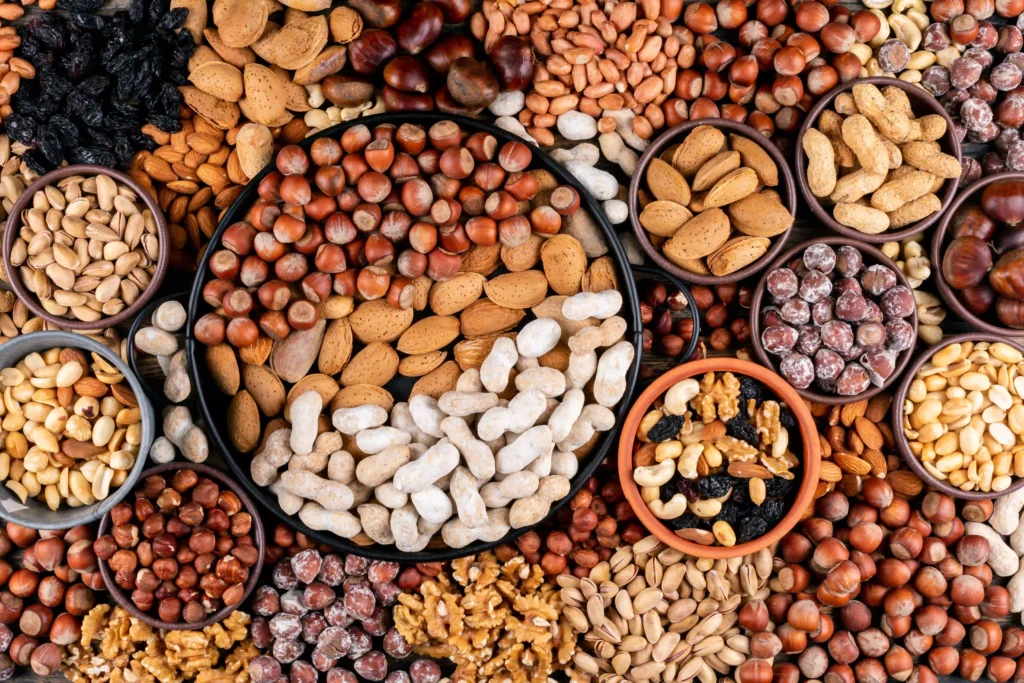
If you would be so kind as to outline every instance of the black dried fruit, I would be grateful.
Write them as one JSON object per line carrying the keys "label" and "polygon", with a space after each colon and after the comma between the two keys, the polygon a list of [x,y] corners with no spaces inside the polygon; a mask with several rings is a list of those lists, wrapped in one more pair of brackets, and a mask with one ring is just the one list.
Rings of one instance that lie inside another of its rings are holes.
{"label": "black dried fruit", "polygon": [[740,480],[729,475],[720,474],[718,475],[711,475],[700,478],[697,482],[697,488],[702,498],[718,498],[725,495],[729,492],[729,489],[736,487]]}
{"label": "black dried fruit", "polygon": [[796,480],[789,480],[778,477],[765,480],[766,488],[766,495],[769,497],[787,497],[796,490]]}
{"label": "black dried fruit", "polygon": [[667,441],[673,439],[683,426],[685,422],[685,417],[680,415],[664,415],[648,432],[648,439],[655,443]]}
{"label": "black dried fruit", "polygon": [[692,513],[688,512],[672,520],[662,520],[665,525],[672,530],[687,529],[693,528],[697,529],[708,530],[712,529],[710,521],[696,516]]}
{"label": "black dried fruit", "polygon": [[682,477],[678,477],[675,482],[676,489],[685,496],[689,503],[695,503],[699,498],[699,493],[695,483],[691,480]]}
{"label": "black dried fruit", "polygon": [[59,0],[57,6],[61,9],[70,12],[94,12],[103,6],[105,0]]}
{"label": "black dried fruit", "polygon": [[726,434],[756,447],[759,445],[759,438],[755,426],[751,424],[745,412],[740,411],[733,419],[726,422]]}
{"label": "black dried fruit", "polygon": [[743,543],[748,542],[763,536],[772,526],[764,518],[757,515],[748,515],[741,520],[737,525],[733,525],[733,530],[737,537],[737,543]]}
{"label": "black dried fruit", "polygon": [[776,524],[785,516],[787,507],[786,501],[780,498],[771,498],[765,500],[758,509],[761,516],[772,526]]}
{"label": "black dried fruit", "polygon": [[746,505],[740,505],[730,500],[724,504],[720,512],[712,521],[724,521],[735,527],[743,515],[748,514],[750,511]]}
{"label": "black dried fruit", "polygon": [[764,388],[762,384],[753,378],[746,376],[741,376],[740,381],[740,400],[745,401],[751,398],[760,402],[764,397]]}
{"label": "black dried fruit", "polygon": [[790,430],[796,429],[797,425],[795,418],[787,408],[781,408],[779,416],[780,424]]}
{"label": "black dried fruit", "polygon": [[753,506],[752,502],[749,495],[749,483],[745,483],[741,481],[733,490],[733,493],[728,502],[744,506],[745,511],[749,511]]}

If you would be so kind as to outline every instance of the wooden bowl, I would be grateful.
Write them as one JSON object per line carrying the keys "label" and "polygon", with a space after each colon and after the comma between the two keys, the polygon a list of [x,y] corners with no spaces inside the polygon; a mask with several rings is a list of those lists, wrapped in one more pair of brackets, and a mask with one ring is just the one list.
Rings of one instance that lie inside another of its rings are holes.
{"label": "wooden bowl", "polygon": [[958,195],[945,213],[943,218],[932,238],[930,254],[938,292],[947,305],[968,323],[985,333],[1010,337],[1024,337],[1024,329],[1010,328],[989,320],[994,319],[994,312],[990,312],[990,319],[984,319],[971,312],[960,299],[956,292],[944,279],[941,266],[945,251],[952,236],[950,229],[955,215],[972,197],[976,197],[985,187],[999,180],[1018,180],[1024,183],[1024,172],[1007,172],[985,177],[972,184]]}
{"label": "wooden bowl", "polygon": [[996,335],[974,332],[944,338],[940,344],[930,347],[916,357],[903,377],[893,398],[891,409],[891,421],[896,445],[902,459],[917,476],[928,486],[953,497],[968,500],[994,499],[1024,487],[1024,477],[1016,477],[1012,484],[1003,492],[965,491],[939,480],[926,470],[920,460],[910,451],[909,443],[903,429],[904,405],[909,388],[919,370],[939,350],[953,343],[975,342],[1005,343],[1024,353],[1024,347],[1019,340],[1011,340]]}
{"label": "wooden bowl", "polygon": [[898,230],[871,235],[841,224],[833,218],[832,214],[810,190],[807,179],[807,161],[802,144],[805,133],[815,125],[822,111],[831,105],[838,95],[851,90],[855,85],[872,84],[879,87],[892,86],[898,87],[906,92],[916,115],[938,114],[946,120],[948,130],[940,142],[943,152],[955,157],[958,161],[962,160],[960,145],[955,134],[953,121],[940,102],[929,93],[912,84],[897,79],[881,77],[857,78],[834,88],[823,96],[808,113],[800,130],[795,145],[795,163],[797,182],[804,199],[817,219],[834,232],[855,239],[870,243],[879,244],[892,241],[899,241],[923,231],[938,221],[947,211],[959,187],[960,178],[947,180],[943,190],[941,209],[922,220]]}
{"label": "wooden bowl", "polygon": [[[759,361],[767,367],[777,370],[778,360],[766,352],[761,341],[761,324],[759,312],[766,297],[767,276],[771,271],[784,265],[813,244],[824,244],[832,246],[854,246],[865,256],[875,260],[871,265],[879,264],[888,266],[895,272],[898,283],[912,290],[908,281],[900,269],[877,248],[853,238],[845,237],[825,237],[806,241],[786,251],[768,268],[755,289],[751,304],[749,323],[753,348]],[[901,374],[911,358],[914,346],[899,353],[893,373],[881,386],[871,386],[868,390],[854,396],[843,396],[819,393],[808,389],[793,388],[799,395],[808,401],[832,405],[841,405],[871,398],[890,386]],[[909,320],[914,329],[915,345],[918,332],[918,320],[916,306]]]}
{"label": "wooden bowl", "polygon": [[[776,542],[795,527],[812,501],[819,479],[821,456],[817,429],[809,409],[793,388],[778,375],[755,363],[729,358],[712,358],[683,364],[672,369],[656,379],[636,400],[627,417],[620,433],[618,452],[618,471],[624,495],[643,526],[668,546],[695,557],[717,559],[738,557],[755,552]],[[797,421],[803,446],[802,479],[794,500],[788,512],[776,526],[757,539],[733,546],[707,546],[682,539],[655,517],[643,500],[633,477],[633,446],[638,425],[654,401],[670,387],[683,379],[702,375],[708,372],[729,372],[750,377],[762,383],[789,407]]]}
{"label": "wooden bowl", "polygon": [[640,159],[631,180],[628,195],[629,215],[633,231],[641,247],[650,259],[663,269],[685,282],[710,286],[735,282],[753,275],[763,268],[781,251],[792,228],[771,238],[772,243],[767,252],[758,260],[743,268],[723,276],[696,274],[679,267],[666,258],[659,249],[655,247],[639,220],[641,210],[637,194],[645,184],[646,169],[652,158],[658,157],[666,149],[683,138],[697,126],[708,125],[727,133],[735,133],[757,142],[771,157],[779,171],[779,184],[776,188],[783,203],[792,215],[796,215],[796,189],[789,163],[775,145],[750,126],[725,119],[698,119],[680,124],[666,131],[651,143]]}

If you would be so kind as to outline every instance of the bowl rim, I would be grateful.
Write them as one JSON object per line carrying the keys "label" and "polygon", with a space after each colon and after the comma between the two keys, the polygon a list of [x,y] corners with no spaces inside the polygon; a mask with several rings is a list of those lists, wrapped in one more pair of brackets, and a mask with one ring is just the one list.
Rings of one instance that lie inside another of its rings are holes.
{"label": "bowl rim", "polygon": [[[162,387],[156,386],[148,379],[143,376],[138,367],[142,352],[137,351],[135,344],[135,338],[137,334],[143,327],[143,320],[148,326],[152,324],[152,316],[162,304],[173,301],[179,301],[186,309],[186,316],[188,299],[190,294],[190,290],[183,290],[149,302],[146,306],[133,320],[125,340],[126,348],[127,362],[146,390],[151,402],[163,406],[179,405],[170,401],[162,391]],[[180,331],[171,334],[184,337],[184,326]],[[190,399],[186,398],[182,403],[186,403]],[[179,351],[184,349],[179,347]]]}
{"label": "bowl rim", "polygon": [[[228,477],[227,473],[207,465],[185,461],[175,461],[151,467],[143,472],[141,479],[171,471],[183,469],[192,469],[198,474],[215,479],[222,488],[226,487],[239,496],[245,510],[251,515],[252,523],[250,533],[254,538],[254,544],[259,552],[256,564],[249,568],[249,573],[242,599],[237,605],[226,605],[199,622],[164,622],[138,609],[115,581],[106,561],[100,560],[98,564],[104,585],[117,604],[125,609],[134,617],[155,628],[170,630],[201,630],[225,618],[235,611],[240,610],[260,580],[264,562],[265,542],[264,528],[257,508],[245,491]],[[109,532],[111,523],[109,509],[101,519],[97,534],[97,538]]]}
{"label": "bowl rim", "polygon": [[981,332],[969,332],[944,338],[940,343],[929,347],[919,354],[904,375],[893,398],[890,417],[896,446],[904,463],[927,485],[955,498],[966,500],[994,499],[1008,494],[1024,487],[1024,477],[1017,477],[1006,490],[999,492],[964,491],[947,483],[938,480],[929,473],[918,459],[909,449],[909,442],[903,430],[904,404],[910,385],[915,379],[917,371],[938,351],[953,343],[976,342],[1004,343],[1024,353],[1024,345],[1020,339],[1010,339],[997,335]]}
{"label": "bowl rim", "polygon": [[[8,282],[15,293],[33,313],[61,328],[84,331],[105,329],[124,323],[137,314],[157,292],[166,276],[169,266],[170,246],[169,229],[166,217],[153,195],[126,173],[119,170],[92,164],[80,164],[62,167],[40,176],[23,192],[10,211],[3,241],[3,266],[6,272]],[[21,280],[19,270],[11,265],[11,255],[14,243],[20,232],[22,212],[27,208],[36,192],[53,183],[74,175],[94,176],[101,174],[107,175],[128,186],[154,215],[160,251],[155,272],[148,286],[141,291],[137,300],[115,315],[106,316],[95,322],[88,322],[54,315],[44,309],[35,294],[29,291]]]}
{"label": "bowl rim", "polygon": [[821,97],[808,112],[796,138],[794,164],[798,186],[805,202],[815,216],[830,230],[841,235],[873,244],[881,244],[892,241],[900,241],[924,231],[946,214],[959,188],[960,178],[948,179],[942,198],[942,204],[939,210],[922,220],[896,231],[887,230],[878,234],[868,234],[840,224],[823,207],[819,198],[811,192],[807,181],[806,160],[802,144],[806,132],[818,119],[822,111],[832,103],[839,94],[850,90],[857,85],[895,86],[905,91],[912,104],[916,103],[930,110],[929,114],[940,114],[946,121],[947,129],[943,139],[943,151],[948,153],[948,147],[952,146],[952,156],[962,163],[962,149],[955,133],[953,119],[937,99],[914,85],[894,78],[876,76],[856,79],[838,85]]}
{"label": "bowl rim", "polygon": [[[109,494],[107,498],[87,506],[72,509],[64,505],[56,511],[66,518],[53,523],[26,520],[19,517],[21,511],[11,512],[5,505],[0,505],[0,519],[9,522],[42,530],[65,529],[75,525],[90,524],[101,518],[126,497],[145,469],[148,456],[158,428],[154,411],[141,381],[121,358],[102,343],[78,333],[57,330],[53,331],[41,331],[19,336],[4,343],[5,349],[15,349],[20,346],[43,344],[47,347],[68,347],[100,354],[123,374],[134,394],[140,411],[143,434],[136,460],[124,483]],[[147,443],[145,424],[151,425],[151,433]],[[38,501],[32,500],[32,505],[43,507]],[[19,354],[23,357],[29,353]]]}
{"label": "bowl rim", "polygon": [[[254,483],[248,470],[249,456],[244,456],[246,467],[242,467],[222,428],[216,427],[210,404],[220,393],[207,397],[201,389],[211,385],[200,369],[206,366],[200,350],[206,348],[195,339],[193,329],[201,307],[207,306],[202,298],[202,287],[207,276],[209,259],[215,249],[206,249],[199,263],[188,304],[188,324],[185,343],[189,362],[189,370],[200,411],[212,444],[220,451],[240,485],[284,523],[321,543],[371,559],[408,562],[430,562],[451,560],[485,551],[513,541],[537,525],[513,529],[496,541],[471,543],[461,548],[428,548],[414,553],[398,551],[394,545],[360,544],[329,532],[313,530],[301,522],[296,515],[288,515],[278,505],[276,497]],[[626,377],[626,390],[614,411],[617,424],[626,418],[639,375],[642,343],[642,330],[636,286],[624,248],[600,206],[589,191],[538,146],[531,148],[535,167],[552,173],[560,183],[572,185],[580,193],[581,207],[585,207],[608,247],[607,253],[616,265],[624,307],[619,313],[633,329],[627,332],[635,350],[634,358]],[[500,142],[523,142],[522,138],[486,122],[457,115],[432,112],[392,112],[343,122],[305,138],[299,145],[307,148],[317,139],[341,135],[346,129],[359,125],[370,127],[380,124],[414,123],[428,128],[436,122],[448,120],[456,122],[462,128],[491,134]],[[570,501],[609,454],[615,439],[614,430],[608,430],[581,463],[567,495],[552,504],[542,523]],[[270,164],[251,180],[223,217],[210,242],[217,245],[227,227],[242,217],[257,194],[259,182],[277,168]]]}
{"label": "bowl rim", "polygon": [[[765,272],[755,287],[752,299],[748,323],[751,331],[751,341],[755,354],[761,363],[773,370],[777,368],[778,362],[772,360],[761,342],[761,325],[759,313],[766,294],[767,274],[782,266],[802,251],[814,244],[852,246],[876,259],[879,265],[886,265],[895,272],[898,283],[914,291],[906,277],[898,267],[875,246],[851,237],[839,235],[808,240],[785,251]],[[870,399],[892,385],[901,375],[912,357],[917,343],[919,325],[916,305],[909,319],[914,329],[914,345],[899,354],[894,371],[881,386],[873,385],[866,391],[854,396],[844,396],[823,394],[805,389],[794,388],[801,397],[809,401],[830,405],[842,405],[857,401]]]}
{"label": "bowl rim", "polygon": [[[642,276],[636,280],[647,278],[657,282],[657,278],[663,278],[678,289],[686,298],[693,322],[693,330],[691,338],[671,367],[676,367],[686,362],[696,350],[700,342],[701,320],[697,304],[688,284],[666,271],[654,267],[631,265],[633,273]],[[636,386],[645,387],[656,379],[656,375],[649,378],[639,378]]]}
{"label": "bowl rim", "polygon": [[[673,368],[656,379],[635,401],[621,429],[617,457],[617,468],[623,493],[642,525],[662,542],[675,549],[699,558],[728,559],[753,553],[778,541],[796,526],[813,500],[819,480],[821,461],[821,453],[817,428],[810,410],[794,389],[778,375],[766,368],[753,362],[721,357],[689,362]],[[633,478],[632,449],[637,427],[652,403],[676,382],[707,372],[731,372],[751,377],[765,385],[791,409],[799,427],[804,448],[802,461],[803,473],[800,487],[788,512],[777,525],[757,539],[729,547],[717,545],[705,546],[680,538],[657,519],[644,502]]]}
{"label": "bowl rim", "polygon": [[1017,329],[996,325],[980,318],[968,310],[944,278],[942,272],[942,261],[949,231],[956,214],[975,193],[1000,180],[1018,180],[1024,182],[1024,172],[1003,172],[982,178],[963,189],[950,205],[937,229],[932,236],[930,254],[936,274],[936,287],[942,300],[964,320],[985,333],[1010,337],[1024,337],[1024,329]]}
{"label": "bowl rim", "polygon": [[634,235],[647,256],[663,270],[688,283],[710,286],[736,282],[751,276],[758,272],[782,250],[793,225],[785,231],[771,238],[773,242],[763,256],[743,268],[723,276],[705,275],[689,272],[672,263],[652,243],[648,234],[639,221],[640,211],[638,193],[650,160],[672,144],[675,139],[699,126],[709,126],[725,132],[735,133],[754,141],[771,156],[779,172],[780,182],[776,189],[794,220],[798,211],[796,184],[789,164],[780,150],[771,141],[749,125],[726,119],[696,119],[681,123],[661,133],[642,154],[632,175],[627,193],[630,222]]}

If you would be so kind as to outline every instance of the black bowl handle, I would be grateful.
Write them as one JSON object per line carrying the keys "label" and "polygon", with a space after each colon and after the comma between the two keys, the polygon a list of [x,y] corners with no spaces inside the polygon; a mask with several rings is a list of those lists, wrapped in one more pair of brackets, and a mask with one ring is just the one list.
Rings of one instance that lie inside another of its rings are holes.
{"label": "black bowl handle", "polygon": [[[660,278],[666,280],[672,285],[679,289],[682,294],[686,297],[693,322],[693,332],[686,348],[677,356],[673,367],[680,365],[690,359],[696,350],[700,340],[700,314],[695,300],[688,285],[674,275],[658,268],[643,266],[631,265],[631,271],[648,276],[652,279]],[[638,385],[645,387],[651,383],[655,378],[654,376],[646,378],[641,376],[638,380]],[[639,297],[640,288],[638,283],[637,289]],[[641,360],[641,374],[643,371],[643,365]]]}

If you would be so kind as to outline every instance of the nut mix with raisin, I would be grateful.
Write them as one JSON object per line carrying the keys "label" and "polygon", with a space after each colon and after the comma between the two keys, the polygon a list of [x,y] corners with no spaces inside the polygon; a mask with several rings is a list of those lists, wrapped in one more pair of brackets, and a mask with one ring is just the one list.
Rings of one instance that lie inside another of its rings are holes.
{"label": "nut mix with raisin", "polygon": [[766,389],[756,380],[727,373],[707,373],[702,379],[688,378],[674,384],[640,421],[635,447],[633,476],[650,511],[681,537],[700,544],[730,546],[759,538],[783,518],[797,489],[796,474],[800,444],[795,419],[785,406],[767,397]]}

